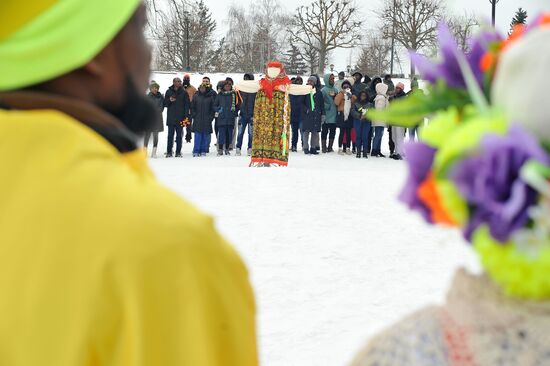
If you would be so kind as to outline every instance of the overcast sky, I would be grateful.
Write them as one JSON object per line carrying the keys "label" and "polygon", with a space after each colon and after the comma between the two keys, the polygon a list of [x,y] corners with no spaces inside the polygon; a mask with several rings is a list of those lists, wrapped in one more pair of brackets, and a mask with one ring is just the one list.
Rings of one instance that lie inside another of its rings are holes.
{"label": "overcast sky", "polygon": [[[497,6],[496,19],[497,17],[497,27],[503,32],[507,32],[512,18],[516,10],[521,7],[527,10],[530,20],[536,14],[544,10],[550,12],[550,0],[500,0]],[[486,19],[490,22],[491,14],[491,5],[488,0],[443,0],[449,9],[453,12],[460,14],[465,11],[472,12],[482,19]],[[218,28],[217,35],[221,37],[226,32],[226,27],[223,22],[226,17],[227,10],[232,2],[247,7],[253,6],[254,0],[240,0],[236,1],[220,0],[203,0],[211,10],[218,24]],[[362,15],[366,20],[375,18],[373,12],[381,7],[383,0],[356,0],[357,4],[360,4]],[[350,50],[338,50],[331,56],[331,62],[335,64],[337,70],[343,70],[348,63],[350,56]],[[288,9],[289,13],[293,13],[297,6],[304,5],[311,2],[311,0],[280,0],[283,6]],[[354,62],[358,52],[354,52],[351,56]]]}

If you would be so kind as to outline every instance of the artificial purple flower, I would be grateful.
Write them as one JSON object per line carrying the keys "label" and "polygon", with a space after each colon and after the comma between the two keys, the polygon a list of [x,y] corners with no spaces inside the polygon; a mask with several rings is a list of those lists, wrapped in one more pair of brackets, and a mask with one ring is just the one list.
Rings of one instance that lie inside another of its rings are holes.
{"label": "artificial purple flower", "polygon": [[550,158],[540,145],[536,138],[526,132],[520,126],[513,125],[506,136],[488,135],[481,140],[479,155],[465,159],[456,165],[451,173],[451,178],[461,194],[467,201],[471,209],[470,219],[463,234],[470,241],[474,231],[482,224],[488,225],[491,235],[499,242],[506,243],[513,232],[525,226],[529,222],[528,208],[537,203],[538,193],[520,178],[520,170],[525,163],[530,160],[535,160],[545,164],[550,163]]}
{"label": "artificial purple flower", "polygon": [[[429,82],[434,83],[440,79],[444,80],[448,86],[456,88],[466,88],[466,84],[457,56],[460,51],[455,38],[448,27],[445,23],[440,23],[438,27],[438,40],[441,51],[442,62],[436,63],[421,55],[413,51],[410,52],[411,61],[418,69],[423,78]],[[481,88],[483,85],[483,72],[480,67],[480,61],[492,42],[499,41],[501,38],[495,31],[484,31],[469,41],[471,50],[465,57],[472,70],[472,71]]]}
{"label": "artificial purple flower", "polygon": [[430,210],[418,197],[417,192],[419,187],[427,177],[431,169],[436,151],[437,150],[424,143],[420,143],[409,143],[404,146],[406,160],[409,170],[409,174],[405,185],[399,196],[399,200],[406,204],[409,208],[420,212],[427,222],[433,223]]}

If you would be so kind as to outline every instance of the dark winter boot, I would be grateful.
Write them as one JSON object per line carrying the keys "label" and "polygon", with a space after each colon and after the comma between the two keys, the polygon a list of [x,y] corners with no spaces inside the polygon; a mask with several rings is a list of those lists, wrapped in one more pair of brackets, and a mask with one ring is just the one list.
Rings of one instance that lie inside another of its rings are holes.
{"label": "dark winter boot", "polygon": [[356,152],[356,147],[354,143],[352,141],[352,154],[355,154]]}
{"label": "dark winter boot", "polygon": [[322,144],[321,149],[322,147],[322,153],[327,153],[327,149],[326,142],[327,142],[326,140],[322,140]]}
{"label": "dark winter boot", "polygon": [[217,156],[223,156],[223,146],[220,144],[218,144],[218,151]]}
{"label": "dark winter boot", "polygon": [[231,151],[230,146],[229,144],[228,144],[226,144],[225,149],[225,155],[229,156],[230,154],[231,156],[230,149]]}
{"label": "dark winter boot", "polygon": [[368,159],[368,154],[365,150],[363,153],[363,158]]}
{"label": "dark winter boot", "polygon": [[313,155],[318,155],[319,153],[316,148],[312,148],[310,151],[310,154]]}
{"label": "dark winter boot", "polygon": [[332,137],[331,139],[329,139],[328,147],[327,148],[327,152],[330,153],[334,152],[333,148],[334,140]]}
{"label": "dark winter boot", "polygon": [[361,157],[361,151],[357,151],[356,158],[360,159]]}

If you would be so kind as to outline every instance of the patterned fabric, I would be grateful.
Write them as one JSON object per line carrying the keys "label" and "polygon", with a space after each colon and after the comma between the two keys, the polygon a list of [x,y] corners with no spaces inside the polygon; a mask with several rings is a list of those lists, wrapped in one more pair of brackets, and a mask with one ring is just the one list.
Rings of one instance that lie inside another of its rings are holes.
{"label": "patterned fabric", "polygon": [[428,307],[412,315],[379,335],[363,350],[357,356],[352,366],[386,365],[431,366],[478,366],[550,365],[550,338],[547,333],[550,328],[550,302],[534,302],[509,299],[485,276],[473,276],[462,270],[457,273],[445,305],[441,307]]}
{"label": "patterned fabric", "polygon": [[264,91],[260,90],[257,94],[254,111],[254,123],[252,149],[252,158],[251,165],[272,164],[283,166],[288,166],[288,153],[287,149],[288,145],[289,129],[290,105],[287,94],[283,91],[277,90],[273,92],[273,98],[270,100]]}

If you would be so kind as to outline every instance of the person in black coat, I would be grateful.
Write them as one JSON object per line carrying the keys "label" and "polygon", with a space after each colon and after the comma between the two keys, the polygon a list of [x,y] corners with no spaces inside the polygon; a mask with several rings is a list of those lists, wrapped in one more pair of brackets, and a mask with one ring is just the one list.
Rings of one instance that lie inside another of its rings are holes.
{"label": "person in black coat", "polygon": [[173,84],[166,92],[164,101],[164,105],[167,109],[167,118],[166,125],[168,126],[167,157],[172,157],[173,152],[174,134],[176,134],[176,157],[181,157],[183,126],[187,124],[190,116],[190,100],[188,94],[182,87],[182,81],[178,78],[173,78]]}
{"label": "person in black coat", "polygon": [[[248,125],[248,145],[247,152],[250,157],[251,152],[253,132],[253,120],[255,101],[257,93],[240,92],[240,94],[242,101],[240,108],[240,115],[238,127],[239,127],[238,132],[236,148],[236,154],[241,156],[241,150],[245,131]],[[254,80],[254,74],[244,74],[244,80]]]}
{"label": "person in black coat", "polygon": [[312,74],[306,83],[314,88],[311,95],[306,95],[302,107],[302,127],[304,135],[303,136],[303,149],[305,154],[309,154],[318,155],[316,148],[319,144],[319,135],[325,114],[324,105],[324,98],[320,88],[320,83],[319,78]]}
{"label": "person in black coat", "polygon": [[212,123],[215,115],[216,95],[211,93],[211,85],[208,83],[202,83],[198,91],[194,96],[192,103],[192,119],[193,117],[192,127],[195,137],[193,152],[193,157],[204,156],[208,153],[209,140],[208,136],[212,135]]}
{"label": "person in black coat", "polygon": [[354,79],[355,80],[352,86],[352,91],[353,95],[358,96],[359,92],[367,88],[367,85],[362,82],[363,76],[360,72],[356,72],[352,75]]}
{"label": "person in black coat", "polygon": [[217,117],[218,133],[218,155],[223,155],[224,151],[226,155],[230,155],[229,146],[231,143],[236,118],[238,114],[238,106],[237,95],[232,89],[232,85],[230,82],[226,81],[221,92],[217,95],[215,108]]}
{"label": "person in black coat", "polygon": [[[216,96],[217,98],[217,93],[216,91],[212,89],[212,86],[211,81],[209,77],[205,76],[204,78],[203,76],[202,83],[210,84],[209,85],[211,86],[209,90],[207,93],[213,96],[215,101]],[[207,153],[209,153],[209,146],[210,148],[212,134],[208,134],[207,136],[208,144]],[[217,130],[215,126],[214,132],[216,133],[217,136]]]}
{"label": "person in black coat", "polygon": [[[302,144],[303,140],[301,124],[301,115],[302,105],[304,104],[304,100],[306,96],[302,95],[292,95],[291,93],[290,97],[291,111],[291,116],[290,121],[292,133],[291,147],[291,151],[297,152],[297,147],[299,136],[302,136]],[[299,76],[293,79],[293,84],[303,85],[303,79]]]}
{"label": "person in black coat", "polygon": [[152,81],[150,85],[150,91],[148,94],[148,96],[156,106],[158,111],[157,122],[151,131],[146,132],[144,138],[144,146],[147,150],[149,140],[152,132],[153,136],[153,148],[151,156],[152,158],[156,158],[156,155],[158,143],[158,134],[163,131],[163,120],[162,113],[164,109],[164,96],[159,91],[160,87],[159,84],[154,81]]}

